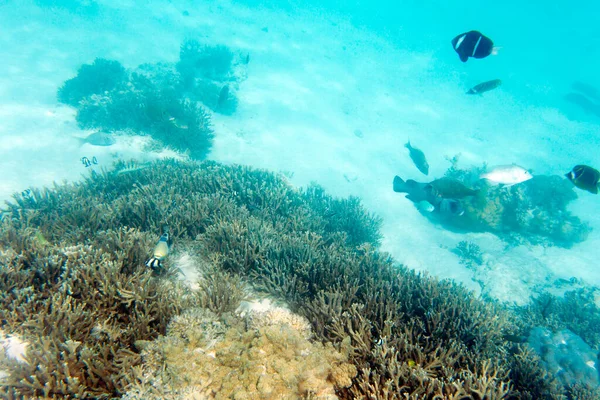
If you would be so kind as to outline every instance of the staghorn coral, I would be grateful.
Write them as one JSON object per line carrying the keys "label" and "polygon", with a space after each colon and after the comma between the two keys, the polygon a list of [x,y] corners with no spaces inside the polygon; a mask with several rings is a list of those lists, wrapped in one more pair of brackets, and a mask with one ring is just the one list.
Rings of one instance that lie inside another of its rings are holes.
{"label": "staghorn coral", "polygon": [[195,41],[185,41],[181,48],[181,61],[175,65],[168,63],[143,64],[133,71],[126,70],[119,62],[98,58],[90,65],[85,64],[78,71],[77,76],[65,82],[58,92],[59,101],[77,108],[77,122],[80,128],[130,132],[149,135],[161,143],[183,153],[188,153],[192,159],[204,159],[212,147],[213,133],[208,112],[205,107],[217,112],[230,115],[235,112],[238,103],[237,94],[237,78],[231,70],[233,55],[225,46],[201,47]]}
{"label": "staghorn coral", "polygon": [[[390,256],[377,250],[380,220],[366,211],[357,199],[334,199],[315,186],[301,191],[290,186],[282,176],[241,166],[225,166],[212,162],[195,163],[164,160],[122,175],[120,167],[85,178],[80,182],[16,195],[4,211],[1,234],[0,284],[2,305],[7,307],[3,328],[32,338],[32,357],[50,335],[55,341],[45,359],[34,358],[38,364],[54,366],[66,362],[69,368],[51,381],[61,391],[83,363],[83,374],[75,376],[80,386],[66,386],[72,396],[84,389],[92,396],[121,394],[124,388],[162,398],[202,392],[207,379],[177,393],[173,374],[153,376],[151,365],[166,365],[165,350],[176,359],[191,341],[203,344],[208,333],[236,339],[236,346],[220,342],[225,370],[238,368],[232,353],[243,352],[245,365],[258,365],[256,357],[241,344],[279,348],[284,341],[304,344],[307,338],[295,330],[273,333],[270,326],[251,327],[248,320],[227,325],[228,313],[240,297],[234,294],[249,284],[254,290],[287,303],[291,311],[311,322],[314,339],[345,354],[358,373],[351,379],[350,366],[318,375],[340,376],[335,395],[341,398],[384,398],[401,394],[431,398],[440,393],[448,398],[519,397],[529,389],[523,378],[545,380],[526,354],[522,363],[511,365],[508,355],[513,345],[504,338],[514,330],[511,311],[477,299],[462,286],[418,274],[394,263]],[[156,279],[143,267],[144,255],[149,254],[163,225],[168,225],[177,247],[196,254],[227,282],[205,279],[201,292],[193,292],[164,277]],[[165,333],[168,321],[183,309],[202,304],[221,314],[214,329],[232,334],[213,333],[201,323],[199,335],[172,336],[189,322],[174,322],[167,339],[151,340]],[[42,371],[24,367],[4,390],[29,395],[44,395],[26,375],[49,380]],[[308,396],[311,381],[294,377],[293,387]],[[100,364],[87,367],[89,348]],[[58,321],[69,321],[58,329],[49,329]],[[188,351],[184,357],[200,356]],[[119,359],[103,354],[121,354]],[[298,362],[296,358],[288,357],[286,362]],[[168,342],[168,348],[154,350]]]}
{"label": "staghorn coral", "polygon": [[83,64],[79,69],[76,77],[68,80],[59,88],[57,97],[59,102],[77,107],[81,101],[93,95],[100,95],[117,87],[127,80],[128,74],[125,69],[119,62],[100,58],[96,58],[92,64]]}
{"label": "staghorn coral", "polygon": [[203,46],[198,41],[191,39],[187,39],[182,44],[180,48],[180,58],[176,66],[177,70],[181,77],[183,85],[188,88],[192,86],[196,77],[201,77],[211,79],[223,79],[230,73],[233,59],[233,53],[226,47],[221,45],[217,46]]}
{"label": "staghorn coral", "polygon": [[[2,329],[22,335],[30,343],[23,362],[14,362],[8,375],[2,382],[2,392],[7,395],[57,397],[111,397],[119,394],[130,379],[130,369],[142,361],[132,347],[136,340],[153,338],[165,330],[168,320],[181,309],[180,291],[168,284],[153,280],[143,266],[140,244],[148,239],[135,230],[108,231],[99,233],[92,241],[93,245],[66,246],[35,242],[35,233],[25,229],[20,231],[5,220],[2,231],[0,262],[0,293]],[[28,249],[22,246],[22,242],[29,243]]]}
{"label": "staghorn coral", "polygon": [[80,127],[87,129],[102,129],[110,131],[121,130],[130,130],[134,132],[149,134],[155,139],[181,152],[188,152],[193,159],[204,159],[212,146],[213,134],[209,117],[202,106],[185,98],[176,89],[162,82],[156,84],[145,75],[132,72],[128,83],[109,92],[88,97],[80,102],[76,118]]}

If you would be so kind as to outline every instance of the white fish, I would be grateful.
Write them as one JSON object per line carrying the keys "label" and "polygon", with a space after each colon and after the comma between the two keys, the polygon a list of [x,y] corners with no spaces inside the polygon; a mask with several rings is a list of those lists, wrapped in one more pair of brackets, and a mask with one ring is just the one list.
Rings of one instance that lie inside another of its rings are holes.
{"label": "white fish", "polygon": [[424,212],[432,212],[436,209],[435,208],[430,202],[424,200],[417,203],[416,202],[416,207],[420,210]]}
{"label": "white fish", "polygon": [[524,182],[533,178],[530,172],[524,168],[514,164],[512,165],[504,165],[495,167],[480,176],[481,179],[485,179],[493,184],[502,184],[508,186]]}

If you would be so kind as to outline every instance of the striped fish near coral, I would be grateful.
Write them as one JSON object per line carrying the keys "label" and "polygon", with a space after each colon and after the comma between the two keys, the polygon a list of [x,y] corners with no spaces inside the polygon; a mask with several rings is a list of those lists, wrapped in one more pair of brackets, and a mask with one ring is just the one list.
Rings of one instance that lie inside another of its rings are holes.
{"label": "striped fish near coral", "polygon": [[598,188],[600,177],[600,171],[596,170],[596,169],[586,165],[576,165],[570,172],[565,175],[577,188],[587,191],[594,194],[598,194]]}
{"label": "striped fish near coral", "polygon": [[168,230],[169,229],[165,228],[163,233],[159,239],[153,251],[153,256],[147,261],[146,261],[145,265],[155,270],[162,268],[162,261],[168,256],[169,252],[169,235]]}

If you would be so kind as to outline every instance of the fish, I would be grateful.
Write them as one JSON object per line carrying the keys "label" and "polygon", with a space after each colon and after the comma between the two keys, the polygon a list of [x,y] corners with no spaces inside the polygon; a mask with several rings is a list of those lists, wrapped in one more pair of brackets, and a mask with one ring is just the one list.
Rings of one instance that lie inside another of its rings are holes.
{"label": "fish", "polygon": [[150,259],[146,261],[145,265],[155,270],[162,268],[162,261],[168,256],[169,252],[169,233],[167,228],[165,228],[163,233],[160,237],[153,251],[153,255]]}
{"label": "fish", "polygon": [[419,149],[411,146],[410,141],[409,141],[404,145],[409,151],[410,157],[415,165],[424,175],[428,175],[429,165],[423,152]]}
{"label": "fish", "polygon": [[576,165],[570,172],[564,175],[578,188],[587,191],[594,194],[598,194],[598,183],[600,179],[600,172],[594,168],[586,165]]}
{"label": "fish", "polygon": [[116,143],[116,141],[112,135],[105,132],[100,131],[93,133],[84,138],[78,138],[81,145],[88,144],[95,146],[110,146]]}
{"label": "fish", "polygon": [[435,199],[435,195],[432,193],[431,186],[427,183],[422,183],[409,179],[405,181],[400,177],[396,175],[393,181],[393,188],[394,192],[401,193],[407,193],[406,198],[416,203],[423,201],[427,201],[431,203]]}
{"label": "fish", "polygon": [[[410,179],[405,181],[398,176],[394,176],[393,186],[394,192],[403,193],[407,193],[406,198],[414,202],[417,208],[424,212],[433,212],[437,211],[441,215],[446,217],[451,216],[460,216],[464,214],[464,209],[458,199],[441,197],[432,184],[437,181],[430,183],[421,183]],[[458,190],[455,189],[453,194],[462,195],[473,192],[474,195],[477,191],[472,190],[461,184],[463,186]],[[442,180],[437,180],[446,184],[451,183],[448,178],[442,178]],[[447,190],[448,194],[452,191]]]}
{"label": "fish", "polygon": [[221,88],[217,101],[216,109],[220,109],[225,105],[229,98],[229,94],[230,88],[229,90],[229,85],[226,84]]}
{"label": "fish", "polygon": [[456,36],[451,42],[453,47],[462,62],[466,62],[471,57],[481,59],[497,52],[497,48],[495,48],[492,40],[479,32],[474,30]]}
{"label": "fish", "polygon": [[513,163],[512,165],[504,165],[495,167],[487,172],[480,175],[480,179],[484,179],[493,184],[502,184],[508,186],[510,186],[524,182],[533,178],[532,174],[524,168]]}
{"label": "fish", "polygon": [[495,79],[493,80],[487,81],[476,85],[468,91],[467,90],[466,94],[476,94],[481,95],[481,94],[492,90],[500,86],[502,82],[500,79]]}
{"label": "fish", "polygon": [[479,190],[470,188],[465,185],[461,182],[459,180],[447,177],[443,177],[433,181],[428,184],[431,188],[431,192],[437,197],[452,199],[459,199],[471,196],[476,196],[479,192]]}
{"label": "fish", "polygon": [[414,205],[416,206],[418,210],[429,213],[434,211],[435,210],[435,206],[428,201],[424,200],[418,202]]}
{"label": "fish", "polygon": [[448,199],[444,198],[439,202],[438,207],[440,214],[446,217],[455,216],[462,216],[465,211],[462,205],[459,200],[455,199]]}

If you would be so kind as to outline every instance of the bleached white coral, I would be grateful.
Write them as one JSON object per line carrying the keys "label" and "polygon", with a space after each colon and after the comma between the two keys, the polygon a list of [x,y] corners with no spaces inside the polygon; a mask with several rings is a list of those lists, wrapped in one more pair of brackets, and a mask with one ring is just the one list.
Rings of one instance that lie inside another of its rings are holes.
{"label": "bleached white coral", "polygon": [[312,335],[311,325],[307,319],[299,315],[293,313],[288,309],[284,307],[274,305],[268,298],[263,300],[250,302],[246,301],[242,301],[236,312],[241,316],[247,318],[250,326],[255,329],[268,326],[281,325],[287,325],[301,334],[304,338],[309,339]]}

